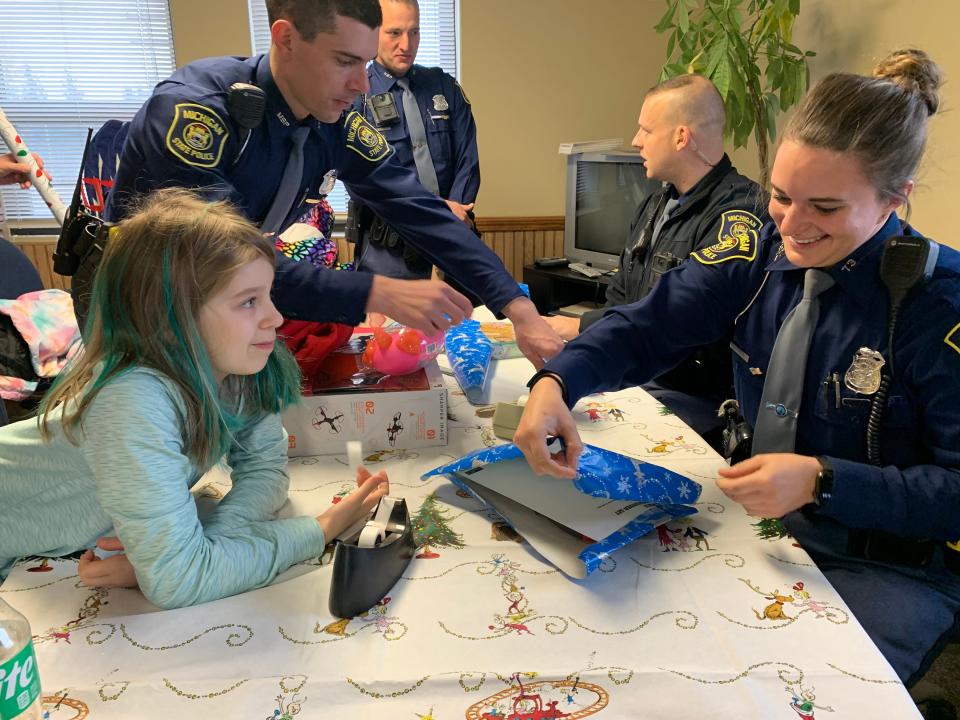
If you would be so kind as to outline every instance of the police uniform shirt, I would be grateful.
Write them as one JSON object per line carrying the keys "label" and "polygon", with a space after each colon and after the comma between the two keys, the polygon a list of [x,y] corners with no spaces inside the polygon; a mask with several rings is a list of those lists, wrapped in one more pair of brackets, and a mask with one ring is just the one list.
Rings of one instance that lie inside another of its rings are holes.
{"label": "police uniform shirt", "polygon": [[[476,126],[470,104],[457,81],[441,69],[413,65],[406,74],[410,88],[420,108],[428,145],[437,177],[440,197],[464,204],[474,203],[479,190],[480,176]],[[367,103],[368,98],[363,96],[355,102],[354,109],[360,112],[377,127],[394,149],[398,161],[405,167],[415,171],[414,157],[402,101],[403,91],[392,74],[377,61],[373,61],[368,68],[370,87],[369,96],[390,92],[400,120],[391,124],[378,125]]]}
{"label": "police uniform shirt", "polygon": [[[620,256],[619,267],[607,287],[605,307],[582,314],[579,326],[581,333],[600,319],[610,308],[635,302],[646,296],[662,275],[673,266],[687,259],[693,251],[713,245],[740,222],[756,231],[769,220],[763,191],[757,184],[737,171],[725,154],[720,161],[693,187],[677,199],[680,203],[673,211],[652,243],[647,239],[644,249],[632,251],[641,233],[649,233],[666,199],[676,195],[676,189],[669,184],[647,196],[638,207],[631,224],[627,246]],[[682,362],[656,378],[657,385],[674,393],[665,399],[673,399],[673,410],[702,432],[711,423],[722,424],[716,416],[716,409],[722,401],[730,397],[732,371],[727,337],[721,341],[692,351]],[[676,393],[704,400],[692,406]],[[660,265],[662,258],[670,258],[670,264]]]}
{"label": "police uniform shirt", "polygon": [[[937,638],[952,625],[953,615],[960,607],[960,578],[935,563],[925,569],[886,565],[846,556],[847,528],[881,529],[899,537],[954,541],[960,532],[960,252],[942,246],[932,280],[911,290],[902,306],[894,340],[894,373],[880,431],[882,467],[867,464],[866,427],[871,397],[848,389],[843,378],[859,348],[868,347],[887,355],[889,296],[878,274],[885,238],[900,234],[917,234],[892,215],[878,233],[829,271],[837,283],[819,296],[820,312],[809,355],[798,422],[796,453],[828,457],[834,468],[833,496],[814,513],[792,512],[783,519],[786,526],[822,568],[905,681]],[[562,376],[571,402],[591,392],[642,383],[683,358],[691,348],[720,339],[733,330],[736,393],[747,421],[755,425],[767,366],[782,321],[801,298],[804,272],[782,256],[779,238],[771,222],[759,235],[748,231],[694,253],[691,260],[664,276],[645,300],[612,310],[544,368]],[[898,627],[885,628],[891,621],[872,592],[901,594],[897,604],[917,610]]]}
{"label": "police uniform shirt", "polygon": [[[105,214],[113,222],[125,216],[129,199],[163,186],[181,186],[196,189],[208,198],[233,201],[245,216],[258,224],[265,217],[278,188],[291,146],[291,137],[299,124],[273,80],[267,54],[248,58],[225,57],[202,60],[186,66],[160,84],[132,121]],[[359,114],[350,111],[334,123],[322,123],[310,117],[303,121],[312,127],[304,147],[303,191],[281,227],[290,223],[330,189],[334,177],[343,181],[350,192],[392,223],[427,258],[475,293],[496,313],[522,293],[497,257],[451,214],[446,204],[423,189],[413,174],[394,159],[392,149],[379,132]],[[278,256],[277,276],[273,290],[274,300],[283,315],[311,320],[357,323],[362,319],[373,276],[365,273],[333,272]],[[263,122],[248,135],[231,120],[227,107],[229,88],[235,82],[255,83],[265,91],[266,105]]]}

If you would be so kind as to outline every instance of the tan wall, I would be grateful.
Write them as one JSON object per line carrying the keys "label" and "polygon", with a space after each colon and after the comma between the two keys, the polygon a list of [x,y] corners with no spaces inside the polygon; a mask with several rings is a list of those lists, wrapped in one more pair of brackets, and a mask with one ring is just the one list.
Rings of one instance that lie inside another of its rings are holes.
{"label": "tan wall", "polygon": [[[633,138],[642,92],[656,82],[666,42],[651,29],[665,8],[662,0],[520,0],[460,0],[462,78],[478,121],[483,180],[477,211],[484,217],[561,215],[563,211],[563,159],[556,153],[559,142],[614,137]],[[960,248],[960,234],[954,234],[951,212],[960,193],[960,115],[955,112],[960,91],[960,58],[953,29],[960,20],[960,5],[950,0],[859,0],[845,4],[831,0],[804,0],[796,38],[799,45],[819,53],[811,62],[813,81],[834,70],[868,71],[875,60],[894,48],[912,43],[928,51],[941,64],[949,81],[941,93],[945,112],[932,120],[928,154],[913,201],[913,220],[924,233]],[[208,55],[249,53],[246,0],[170,0],[178,65]],[[757,163],[752,148],[732,154],[741,171],[756,177]]]}
{"label": "tan wall", "polygon": [[477,122],[483,182],[476,211],[482,216],[539,216],[563,214],[564,196],[564,160],[557,152],[560,142],[622,137],[628,145],[634,135],[643,91],[656,82],[666,41],[650,29],[662,12],[661,0],[604,0],[587,4],[578,0],[461,0],[461,79],[472,102]]}
{"label": "tan wall", "polygon": [[176,63],[179,67],[201,58],[224,55],[250,55],[249,19],[246,0],[169,0],[172,30],[174,42]]}

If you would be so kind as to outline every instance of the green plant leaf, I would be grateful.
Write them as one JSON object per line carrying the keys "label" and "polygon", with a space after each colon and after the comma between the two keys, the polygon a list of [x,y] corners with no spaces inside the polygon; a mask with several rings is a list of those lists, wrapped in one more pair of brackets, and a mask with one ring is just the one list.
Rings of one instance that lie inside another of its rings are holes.
{"label": "green plant leaf", "polygon": [[688,12],[685,7],[681,7],[679,12],[677,16],[677,23],[680,30],[685,33],[689,30],[690,25],[689,20],[689,16]]}
{"label": "green plant leaf", "polygon": [[675,32],[670,34],[667,44],[667,56],[668,58],[672,56],[675,45],[677,35]]}
{"label": "green plant leaf", "polygon": [[776,121],[779,110],[779,102],[776,95],[769,92],[765,94],[765,107],[766,127],[767,133],[771,140],[775,142],[777,131]]}
{"label": "green plant leaf", "polygon": [[769,59],[766,70],[765,75],[767,82],[767,86],[772,89],[775,89],[779,87],[782,80],[782,62],[779,57],[774,56]]}
{"label": "green plant leaf", "polygon": [[678,5],[667,0],[667,9],[663,16],[655,26],[655,31],[660,35],[672,26],[671,22]]}

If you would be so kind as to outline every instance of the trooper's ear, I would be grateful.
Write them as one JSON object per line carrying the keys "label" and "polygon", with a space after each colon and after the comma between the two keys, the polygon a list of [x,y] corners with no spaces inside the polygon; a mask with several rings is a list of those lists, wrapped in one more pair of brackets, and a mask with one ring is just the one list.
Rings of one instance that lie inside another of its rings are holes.
{"label": "trooper's ear", "polygon": [[281,55],[288,53],[292,51],[294,39],[298,32],[291,22],[285,18],[280,18],[273,23],[270,29],[272,45],[280,51]]}

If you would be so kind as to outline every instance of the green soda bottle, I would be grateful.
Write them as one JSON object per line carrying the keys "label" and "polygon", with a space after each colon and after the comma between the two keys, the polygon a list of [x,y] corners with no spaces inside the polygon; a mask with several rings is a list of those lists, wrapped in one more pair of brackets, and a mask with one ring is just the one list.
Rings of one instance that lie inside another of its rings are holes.
{"label": "green soda bottle", "polygon": [[29,623],[26,618],[0,598],[0,720],[41,720],[43,711],[42,707],[41,688]]}

